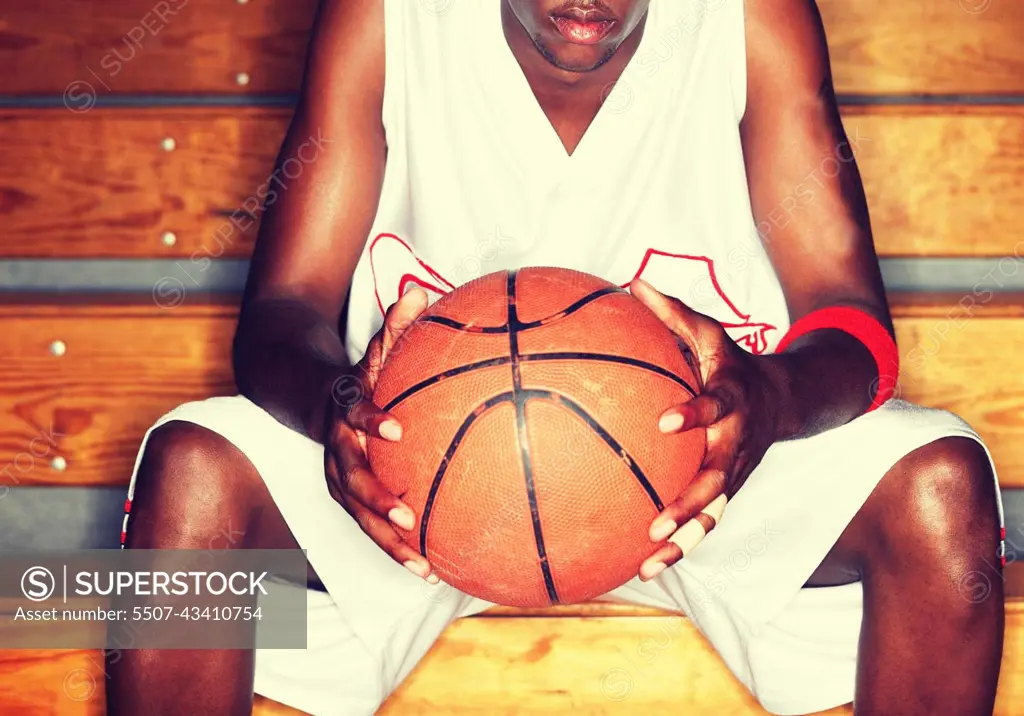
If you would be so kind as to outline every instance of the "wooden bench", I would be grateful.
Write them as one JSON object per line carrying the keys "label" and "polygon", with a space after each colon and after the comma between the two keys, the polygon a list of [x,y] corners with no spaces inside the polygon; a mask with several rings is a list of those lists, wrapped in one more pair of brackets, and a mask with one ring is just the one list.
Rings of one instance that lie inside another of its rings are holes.
{"label": "wooden bench", "polygon": [[[182,401],[235,392],[228,357],[237,296],[215,299],[197,292],[213,260],[249,257],[256,228],[226,230],[270,172],[298,85],[315,0],[228,2],[155,3],[150,0],[6,0],[0,23],[0,62],[5,69],[0,108],[0,259],[167,259],[167,280],[145,295],[6,295],[0,302],[0,466],[0,491],[33,487],[124,488],[142,432],[158,415]],[[993,450],[1004,489],[1024,488],[1024,389],[1015,378],[1024,372],[1024,296],[990,293],[1016,276],[1024,249],[1017,226],[1024,201],[1024,42],[1024,4],[1010,0],[818,0],[829,35],[835,80],[868,195],[879,253],[885,259],[970,258],[970,280],[955,294],[892,295],[903,364],[902,396],[959,412],[979,430]],[[384,714],[657,713],[705,709],[729,716],[763,713],[685,619],[652,610],[612,605],[584,605],[531,612],[501,609],[455,623],[382,710]],[[102,662],[97,651],[0,651],[0,714],[100,715],[104,710]],[[1016,565],[1008,571],[1006,651],[997,712],[1001,716],[1024,712],[1024,581]],[[261,698],[255,711],[262,715],[298,713]]]}
{"label": "wooden bench", "polygon": [[[0,358],[0,450],[11,455],[40,435],[55,436],[52,452],[37,451],[31,469],[15,472],[21,485],[124,486],[142,433],[158,415],[181,401],[234,392],[229,362],[231,333],[236,313],[235,303],[186,301],[172,310],[159,307],[148,297],[92,297],[89,301],[19,296],[0,303],[0,334],[8,337],[14,351]],[[531,611],[500,609],[455,623],[382,713],[494,714],[500,698],[510,712],[555,713],[572,708],[592,713],[656,711],[670,703],[734,714],[763,713],[723,666],[708,645],[683,618],[655,610],[619,605],[583,605]],[[1024,297],[1005,296],[965,310],[955,295],[893,297],[893,307],[905,367],[902,391],[907,398],[956,410],[977,426],[994,450],[1004,487],[1024,486],[1023,389],[1015,382],[1003,385],[1002,376],[1024,373],[1024,357],[1013,348],[1024,343]],[[54,714],[102,714],[102,662],[97,651],[0,653],[0,699],[5,713],[21,701]],[[1008,602],[1007,643],[999,714],[1014,714],[1010,704],[1024,701],[1024,599]],[[1012,569],[1011,593],[1024,598],[1024,575]],[[258,714],[289,713],[284,707],[262,699]]]}
{"label": "wooden bench", "polygon": [[[617,605],[584,605],[529,612],[501,609],[455,622],[379,713],[386,716],[417,714],[464,716],[579,713],[594,714],[711,713],[727,716],[762,716],[766,713],[727,670],[710,646],[683,617],[655,610]],[[0,704],[5,715],[100,716],[104,713],[104,683],[102,655],[99,651],[0,651]],[[1007,627],[996,716],[1019,716],[1024,710],[1024,598],[1007,601]],[[258,716],[296,716],[303,713],[260,697],[253,712]],[[1024,596],[1024,568],[1008,569],[1010,591]],[[850,707],[839,707],[828,714],[851,714]]]}
{"label": "wooden bench", "polygon": [[[0,144],[8,164],[20,170],[0,177],[0,214],[4,222],[0,257],[39,258],[175,258],[181,264],[172,277],[189,285],[210,259],[249,256],[255,236],[256,225],[240,219],[243,230],[229,220],[232,215],[244,217],[244,206],[268,178],[291,114],[287,108],[98,109],[76,116],[65,110],[0,110]],[[1016,209],[1024,203],[1024,158],[1018,149],[1024,142],[1024,106],[958,108],[940,111],[907,106],[866,107],[852,104],[844,106],[844,121],[863,174],[879,253],[885,257],[967,256],[1018,257],[1024,255]],[[830,164],[850,154],[843,148],[807,167],[808,181],[836,170]]]}
{"label": "wooden bench", "polygon": [[[74,297],[0,297],[0,331],[9,346],[0,360],[0,456],[11,462],[38,435],[59,434],[53,452],[35,460],[31,469],[6,471],[22,485],[125,485],[130,474],[137,447],[146,428],[159,416],[182,401],[235,393],[230,364],[230,347],[236,314],[235,303],[186,294],[182,304],[172,309],[162,308],[148,296]],[[901,397],[957,412],[978,429],[993,451],[1004,487],[1024,487],[1024,384],[1005,378],[1024,374],[1024,295],[1002,295],[965,307],[960,294],[915,295],[891,297],[902,358]],[[61,469],[52,469],[53,457]]]}
{"label": "wooden bench", "polygon": [[[306,40],[317,0],[263,0],[259,2],[221,3],[193,0],[175,14],[156,14],[151,0],[7,0],[0,28],[11,40],[0,45],[0,65],[6,68],[3,91],[13,95],[61,96],[73,80],[89,81],[102,96],[187,94],[244,96],[292,92],[299,86]],[[985,0],[906,0],[897,3],[884,0],[817,0],[829,37],[837,89],[847,95],[1014,95],[1024,82],[1024,51],[1018,39],[1024,13],[1020,3]],[[718,1],[708,0],[706,7],[713,13]]]}

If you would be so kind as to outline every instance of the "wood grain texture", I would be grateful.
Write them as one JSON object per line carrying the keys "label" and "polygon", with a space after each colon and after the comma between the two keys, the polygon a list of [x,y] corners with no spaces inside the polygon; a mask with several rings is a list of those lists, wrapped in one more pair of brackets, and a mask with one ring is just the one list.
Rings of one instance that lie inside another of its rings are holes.
{"label": "wood grain texture", "polygon": [[[218,3],[207,0],[121,0],[115,3],[98,0],[6,0],[4,16],[0,20],[0,62],[5,67],[4,94],[60,94],[76,82],[88,82],[99,95],[139,93],[288,93],[298,89],[308,33],[316,4],[314,0],[268,0],[246,3]],[[1018,39],[1024,31],[1024,7],[1012,0],[906,0],[897,3],[886,0],[818,0],[830,43],[835,79],[840,92],[858,94],[890,93],[917,94],[1008,94],[1024,90],[1024,49]],[[70,96],[77,99],[85,86],[71,87]],[[240,86],[236,76],[247,72],[249,83]],[[435,0],[430,7],[443,8],[446,4]],[[708,2],[709,13],[718,3]]]}
{"label": "wood grain texture", "polygon": [[[177,110],[99,111],[76,117],[62,110],[0,113],[0,150],[8,170],[0,181],[0,254],[9,257],[194,257],[181,262],[183,276],[203,271],[211,258],[250,255],[256,228],[245,207],[260,206],[255,194],[267,183],[291,112],[276,110]],[[169,248],[161,240],[166,231],[175,234],[178,242]],[[164,141],[173,140],[173,151],[166,151]]]}
{"label": "wood grain texture", "polygon": [[1019,347],[1024,339],[1024,322],[1019,318],[979,318],[967,311],[956,309],[943,316],[896,319],[897,337],[901,358],[901,376],[896,395],[908,401],[949,410],[963,417],[984,439],[993,456],[1001,484],[1007,487],[1024,487],[1024,386],[1016,377],[1024,367]]}
{"label": "wood grain texture", "polygon": [[899,2],[884,0],[817,0],[828,36],[835,83],[840,92],[858,94],[1018,94],[1024,86],[1024,45],[1019,41],[1024,25],[1024,4],[1010,0],[906,0]]}
{"label": "wood grain texture", "polygon": [[[668,617],[616,617],[600,619],[464,619],[453,624],[423,661],[379,712],[380,716],[426,713],[448,716],[583,713],[590,714],[714,713],[719,716],[750,716],[767,714],[716,657],[714,651],[687,619]],[[1002,678],[995,716],[1019,716],[1024,713],[1024,607],[1018,602],[1008,602]],[[842,706],[824,713],[851,714],[853,710]]]}
{"label": "wood grain texture", "polygon": [[[105,668],[102,651],[96,650],[0,650],[0,712],[7,716],[105,716]],[[302,716],[302,712],[257,695],[253,711],[254,716]]]}
{"label": "wood grain texture", "polygon": [[[182,402],[215,395],[235,393],[229,356],[236,311],[222,307],[195,305],[177,309],[164,309],[152,304],[136,306],[5,306],[0,309],[0,330],[4,346],[0,359],[0,484],[11,486],[39,484],[127,485],[142,436],[156,418]],[[53,341],[61,341],[67,351],[59,357],[50,353]],[[66,461],[66,471],[54,470],[52,460],[58,457]]]}
{"label": "wood grain texture", "polygon": [[[856,148],[855,153],[863,178],[876,245],[881,256],[1012,256],[1019,260],[1024,254],[1019,228],[1019,208],[1024,202],[1024,108],[947,108],[873,107],[847,107],[844,113],[844,125]],[[836,170],[823,162],[818,172],[834,174]]]}
{"label": "wood grain texture", "polygon": [[[123,297],[107,303],[76,304],[74,297],[43,301],[14,296],[0,303],[0,333],[6,349],[0,357],[0,485],[127,485],[141,437],[157,418],[184,401],[234,393],[229,354],[236,313],[232,303],[204,304],[188,294],[156,292],[157,301],[181,296],[182,305],[163,309],[149,297]],[[893,301],[902,360],[900,397],[956,412],[975,427],[992,450],[1004,487],[1024,487],[1024,388],[1016,377],[1024,373],[1024,356],[1018,348],[1024,341],[1024,296],[938,294]],[[51,354],[52,342],[63,341],[66,351],[60,358]],[[62,457],[68,466],[61,472],[50,467],[53,457]]]}
{"label": "wood grain texture", "polygon": [[[0,26],[0,62],[6,69],[2,93],[24,95],[68,93],[73,108],[88,106],[84,96],[91,88],[98,97],[119,94],[283,93],[297,91],[301,78],[305,50],[317,0],[273,0],[247,3],[206,0],[117,0],[5,0]],[[239,85],[237,75],[244,72],[250,77],[247,85]]]}
{"label": "wood grain texture", "polygon": [[[288,176],[269,177],[291,112],[281,109],[156,109],[150,110],[98,110],[78,117],[61,110],[0,110],[0,150],[7,170],[0,179],[0,258],[178,257],[183,280],[207,269],[210,258],[250,256],[261,211],[259,200],[286,191]],[[884,256],[1024,256],[1016,208],[1024,204],[1024,108],[971,109],[847,108],[844,119],[864,177],[878,252]],[[838,170],[838,162],[850,156],[847,147],[807,167],[807,175],[779,198],[779,209],[768,216],[777,228],[796,220],[820,191],[820,183]],[[300,155],[313,162],[320,151],[315,138]],[[310,162],[290,162],[286,173],[296,178]],[[173,246],[162,243],[165,231],[177,236]],[[170,137],[175,150],[166,152],[161,143]]]}
{"label": "wood grain texture", "polygon": [[[709,645],[687,620],[671,615],[656,616],[625,616],[585,619],[566,617],[535,619],[508,617],[462,619],[451,626],[401,687],[378,712],[382,716],[501,716],[576,713],[597,716],[662,713],[714,713],[723,716],[762,716],[766,714],[721,663]],[[0,712],[14,716],[101,716],[104,708],[103,668],[98,651],[0,652]],[[1024,712],[1024,603],[1009,600],[1002,672],[995,716],[1021,716]],[[297,716],[300,712],[261,698],[253,712],[258,716]],[[847,706],[825,712],[834,716],[853,713]]]}

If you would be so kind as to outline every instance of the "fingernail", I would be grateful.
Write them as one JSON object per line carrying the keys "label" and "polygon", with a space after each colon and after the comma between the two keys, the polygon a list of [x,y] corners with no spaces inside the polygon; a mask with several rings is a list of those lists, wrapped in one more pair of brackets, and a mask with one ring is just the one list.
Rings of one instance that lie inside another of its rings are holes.
{"label": "fingernail", "polygon": [[644,565],[643,574],[644,578],[648,580],[655,578],[667,568],[666,564],[662,562],[657,562],[651,566]]}
{"label": "fingernail", "polygon": [[666,517],[658,517],[652,524],[650,528],[650,537],[653,542],[659,542],[667,538],[677,529],[677,525],[674,520]]}
{"label": "fingernail", "polygon": [[702,525],[697,520],[691,520],[686,523],[671,537],[670,541],[676,544],[680,549],[685,557],[705,538],[706,533]]}
{"label": "fingernail", "polygon": [[415,560],[409,560],[403,563],[403,564],[407,569],[418,577],[426,579],[429,573],[429,567]]}
{"label": "fingernail", "polygon": [[380,436],[387,440],[396,441],[400,440],[402,435],[402,429],[400,425],[397,421],[389,419],[384,421],[380,424],[378,429]]}
{"label": "fingernail", "polygon": [[389,520],[400,528],[407,530],[412,530],[415,525],[415,515],[407,506],[399,506],[390,510],[388,514]]}
{"label": "fingernail", "polygon": [[440,581],[439,577],[435,573],[430,573],[426,578],[426,580],[429,584],[434,585],[438,584]]}
{"label": "fingernail", "polygon": [[659,430],[664,433],[669,433],[677,431],[681,429],[684,422],[683,417],[681,414],[673,412],[662,415],[659,421]]}

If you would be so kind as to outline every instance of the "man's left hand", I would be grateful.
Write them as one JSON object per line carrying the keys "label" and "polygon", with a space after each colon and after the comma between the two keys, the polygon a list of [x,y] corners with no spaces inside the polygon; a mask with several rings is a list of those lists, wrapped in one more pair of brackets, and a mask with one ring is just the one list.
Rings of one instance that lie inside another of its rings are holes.
{"label": "man's left hand", "polygon": [[640,569],[640,579],[649,580],[690,552],[721,519],[727,500],[737,492],[776,439],[775,429],[781,392],[766,361],[743,350],[729,337],[720,323],[687,307],[679,300],[662,294],[640,279],[631,283],[630,292],[651,309],[678,338],[683,348],[691,353],[704,388],[696,398],[668,409],[660,416],[659,429],[664,433],[675,433],[698,428],[706,428],[707,449],[704,461],[696,477],[675,502],[667,506],[651,525],[650,537],[654,543],[670,540],[644,562]]}

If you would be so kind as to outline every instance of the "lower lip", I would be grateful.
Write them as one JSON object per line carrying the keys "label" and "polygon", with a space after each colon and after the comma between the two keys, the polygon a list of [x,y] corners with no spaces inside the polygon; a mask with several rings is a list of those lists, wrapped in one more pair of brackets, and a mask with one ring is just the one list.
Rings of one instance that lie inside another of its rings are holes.
{"label": "lower lip", "polygon": [[552,20],[562,36],[568,41],[575,44],[590,45],[598,43],[606,37],[615,25],[615,21],[584,22],[564,17],[553,17]]}

